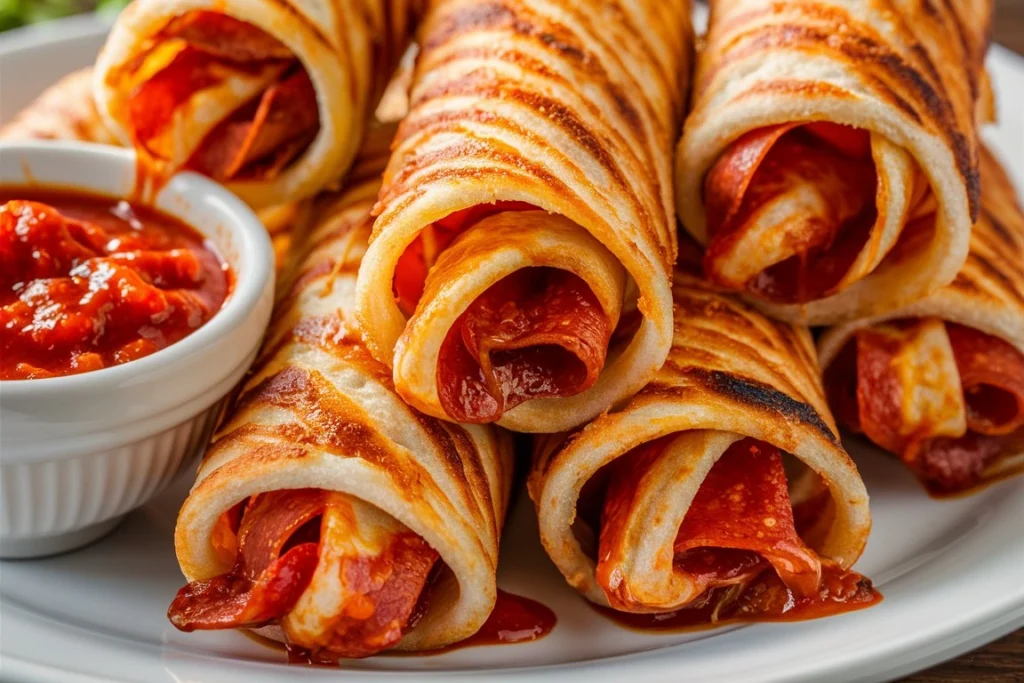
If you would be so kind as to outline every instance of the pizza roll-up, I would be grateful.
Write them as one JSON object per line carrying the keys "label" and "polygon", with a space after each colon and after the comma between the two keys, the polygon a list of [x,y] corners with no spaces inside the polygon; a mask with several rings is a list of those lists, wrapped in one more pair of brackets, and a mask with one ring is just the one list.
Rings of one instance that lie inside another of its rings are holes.
{"label": "pizza roll-up", "polygon": [[853,0],[723,0],[711,2],[711,20],[706,46],[698,60],[692,107],[677,153],[677,203],[686,229],[705,246],[704,271],[713,282],[748,296],[776,318],[813,324],[829,324],[890,310],[927,295],[952,281],[966,257],[971,226],[977,217],[979,190],[975,108],[988,87],[982,70],[991,10],[990,0],[876,3]]}
{"label": "pizza roll-up", "polygon": [[671,149],[680,114],[692,43],[687,0],[534,0],[479,3],[468,0],[440,0],[433,4],[420,34],[421,50],[413,80],[409,113],[399,129],[381,193],[370,247],[359,274],[356,310],[374,356],[393,367],[395,386],[404,399],[428,414],[460,422],[495,422],[517,431],[540,432],[572,428],[640,389],[663,362],[671,341],[670,272],[676,249],[671,187]]}
{"label": "pizza roll-up", "polygon": [[0,140],[52,139],[57,140],[73,140],[103,144],[117,144],[116,137],[105,125],[95,105],[92,88],[92,68],[86,68],[67,75],[47,89],[33,102],[0,128]]}
{"label": "pizza roll-up", "polygon": [[310,650],[317,661],[366,656],[387,649],[430,649],[469,637],[483,624],[495,604],[498,545],[512,474],[510,439],[492,427],[456,425],[427,417],[408,407],[394,392],[388,370],[372,358],[359,340],[351,315],[355,273],[369,237],[371,211],[387,149],[385,139],[376,172],[366,176],[358,166],[341,197],[317,199],[311,235],[296,241],[297,269],[287,275],[262,355],[204,458],[196,483],[181,510],[175,532],[176,555],[189,584],[179,591],[168,612],[173,625],[185,630],[246,627]]}
{"label": "pizza roll-up", "polygon": [[529,489],[536,506],[543,545],[568,582],[590,601],[626,613],[662,613],[691,609],[708,621],[788,619],[821,616],[874,604],[878,598],[869,581],[848,569],[862,552],[870,529],[868,496],[857,469],[841,446],[821,385],[810,332],[766,317],[689,272],[678,271],[674,285],[675,337],[668,361],[652,382],[622,409],[604,415],[569,435],[538,437]]}
{"label": "pizza roll-up", "polygon": [[223,182],[255,208],[304,198],[339,180],[354,158],[364,126],[408,43],[421,0],[329,0],[286,3],[270,0],[135,0],[119,17],[96,63],[94,86],[98,108],[122,143],[136,148],[159,178],[182,167],[197,171]]}
{"label": "pizza roll-up", "polygon": [[1024,469],[1024,217],[1009,179],[990,152],[981,150],[982,214],[973,231],[968,259],[953,282],[930,297],[903,308],[829,329],[818,342],[831,405],[841,425],[865,436],[879,446],[898,455],[933,495],[955,494]]}
{"label": "pizza roll-up", "polygon": [[[67,140],[112,145],[121,143],[105,124],[96,107],[92,85],[93,81],[92,67],[70,73],[49,88],[10,121],[0,128],[0,140]],[[258,210],[258,215],[271,237],[279,270],[289,250],[291,232],[294,225],[303,220],[305,205],[301,202],[291,202]]]}

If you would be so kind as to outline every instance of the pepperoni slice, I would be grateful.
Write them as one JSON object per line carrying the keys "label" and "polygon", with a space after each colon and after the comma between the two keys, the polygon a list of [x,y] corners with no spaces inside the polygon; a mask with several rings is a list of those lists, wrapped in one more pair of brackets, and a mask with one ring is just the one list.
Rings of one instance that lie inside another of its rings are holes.
{"label": "pepperoni slice", "polygon": [[315,90],[306,72],[285,45],[259,28],[217,12],[193,10],[171,21],[161,34],[162,39],[183,41],[185,45],[165,67],[145,80],[129,98],[129,118],[137,144],[159,157],[153,150],[154,141],[175,119],[175,113],[184,108],[198,92],[220,84],[232,74],[249,75],[264,67],[270,68],[268,78],[279,78],[253,101],[244,103],[211,131],[191,154],[186,166],[221,181],[244,177],[271,178],[298,156],[315,137],[319,127],[319,115]]}
{"label": "pepperoni slice", "polygon": [[[840,422],[855,431],[861,431],[876,444],[900,456],[923,484],[935,495],[945,495],[966,490],[981,483],[986,469],[1018,443],[1020,430],[1024,427],[1024,356],[1007,342],[969,327],[947,322],[944,327],[954,359],[966,411],[966,424],[958,433],[942,432],[937,424],[908,425],[902,406],[908,388],[896,370],[911,360],[905,357],[912,336],[882,332],[879,327],[859,330],[826,371],[830,402]],[[933,356],[918,363],[933,375],[938,365]],[[899,323],[906,332],[921,327],[924,321]],[[944,379],[955,383],[957,377]]]}
{"label": "pepperoni slice", "polygon": [[315,90],[305,69],[296,69],[289,77],[265,90],[253,114],[244,107],[228,120],[224,121],[208,135],[189,161],[187,166],[218,180],[225,180],[238,176],[246,165],[261,160],[266,160],[259,168],[261,177],[271,177],[288,163],[312,140],[318,128],[318,108]]}
{"label": "pepperoni slice", "polygon": [[946,322],[946,327],[959,371],[967,408],[967,422],[969,430],[987,435],[998,435],[1009,434],[1024,425],[1024,356],[1006,341],[965,326]]}
{"label": "pepperoni slice", "polygon": [[[733,142],[711,168],[705,179],[704,192],[709,239],[704,268],[711,279],[734,290],[746,289],[779,303],[803,303],[826,296],[840,283],[868,239],[877,214],[874,202],[876,176],[870,153],[870,136],[866,131],[827,122],[786,124],[753,130]],[[751,270],[749,260],[755,248],[760,257],[753,265],[762,266],[760,271]]]}
{"label": "pepperoni slice", "polygon": [[292,607],[311,580],[317,564],[318,548],[316,543],[300,543],[285,551],[286,544],[303,525],[320,515],[324,504],[323,492],[315,489],[301,489],[260,494],[251,500],[243,516],[238,535],[238,561],[230,572],[209,580],[192,582],[178,592],[168,611],[169,620],[180,630],[216,629],[263,625],[280,617]]}
{"label": "pepperoni slice", "polygon": [[443,409],[452,418],[460,422],[479,423],[496,421],[508,410],[530,399],[571,396],[590,388],[596,381],[603,367],[612,330],[606,314],[589,286],[575,274],[560,269],[536,267],[519,270],[495,283],[474,301],[449,330],[439,353],[437,376],[438,395]]}
{"label": "pepperoni slice", "polygon": [[310,649],[312,661],[329,662],[342,658],[370,656],[397,643],[413,623],[420,599],[439,554],[419,536],[375,509],[370,517],[359,518],[347,496],[314,488],[263,493],[225,512],[217,522],[211,541],[222,559],[234,552],[235,565],[231,571],[208,580],[192,582],[179,591],[167,613],[172,623],[181,630],[257,627],[279,622],[287,636],[297,639],[296,645]]}
{"label": "pepperoni slice", "polygon": [[[676,535],[674,565],[677,571],[685,572],[698,586],[702,594],[687,606],[665,615],[655,615],[655,621],[690,623],[753,620],[757,621],[814,618],[867,607],[881,598],[867,579],[818,556],[799,537],[780,451],[773,446],[749,437],[731,445],[707,474]],[[642,447],[635,457],[619,459],[620,468],[611,473],[602,516],[602,532],[620,516],[628,513],[628,507],[646,472],[662,454],[668,438]],[[826,512],[828,498],[814,498],[800,513],[804,527],[814,526],[810,516]],[[608,572],[602,571],[603,560],[610,554],[599,547],[597,577],[607,594]]]}
{"label": "pepperoni slice", "polygon": [[754,561],[758,557],[770,564],[788,587],[798,595],[806,597],[817,593],[820,575],[820,562],[814,552],[806,546],[797,534],[781,454],[774,446],[748,438],[734,443],[711,469],[700,488],[680,527],[675,544],[675,566],[684,571],[697,570],[708,587],[747,580],[764,568]]}
{"label": "pepperoni slice", "polygon": [[453,213],[425,227],[403,253],[396,265],[393,286],[396,301],[404,314],[408,316],[412,315],[423,293],[428,272],[444,249],[462,232],[481,220],[492,215],[507,211],[524,211],[537,209],[528,203],[515,201],[501,201],[491,204],[476,205]]}
{"label": "pepperoni slice", "polygon": [[202,10],[193,10],[175,18],[161,34],[183,40],[193,47],[217,58],[240,63],[271,59],[287,60],[294,58],[289,48],[269,34],[250,24],[219,12]]}

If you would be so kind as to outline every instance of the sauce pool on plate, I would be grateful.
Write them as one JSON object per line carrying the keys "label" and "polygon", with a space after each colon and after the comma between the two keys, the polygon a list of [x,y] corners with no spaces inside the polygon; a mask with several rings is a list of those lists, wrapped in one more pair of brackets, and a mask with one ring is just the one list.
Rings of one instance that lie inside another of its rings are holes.
{"label": "sauce pool on plate", "polygon": [[111,198],[61,189],[0,187],[0,380],[34,379],[77,374],[128,362],[160,350],[184,338],[206,323],[222,306],[232,287],[232,273],[213,245],[191,227],[154,209]]}

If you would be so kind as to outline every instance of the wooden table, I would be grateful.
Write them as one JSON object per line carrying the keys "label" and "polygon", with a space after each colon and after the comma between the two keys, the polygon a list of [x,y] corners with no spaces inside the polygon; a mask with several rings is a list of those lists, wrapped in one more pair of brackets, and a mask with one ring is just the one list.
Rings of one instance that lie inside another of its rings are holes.
{"label": "wooden table", "polygon": [[[952,661],[904,679],[908,683],[1024,683],[1024,630],[1020,630],[986,646]],[[1024,0],[996,0],[996,19],[993,25],[993,40],[1024,55]],[[1007,111],[1000,115],[1008,115]]]}

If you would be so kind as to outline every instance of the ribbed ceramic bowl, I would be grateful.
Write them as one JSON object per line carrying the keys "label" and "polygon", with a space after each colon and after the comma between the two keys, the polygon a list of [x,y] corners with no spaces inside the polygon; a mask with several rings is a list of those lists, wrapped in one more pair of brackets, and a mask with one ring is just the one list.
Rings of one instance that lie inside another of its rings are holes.
{"label": "ribbed ceramic bowl", "polygon": [[[0,558],[34,557],[68,550],[94,540],[115,527],[125,513],[147,502],[195,460],[206,444],[223,400],[253,361],[270,316],[273,297],[273,253],[266,232],[252,211],[224,188],[194,173],[176,175],[150,203],[156,208],[187,223],[211,240],[234,270],[234,288],[218,313],[192,334],[161,351],[128,363],[82,374],[47,379],[0,381]],[[59,186],[116,198],[131,196],[135,183],[135,157],[130,151],[103,146],[64,142],[0,143],[0,186]]]}

